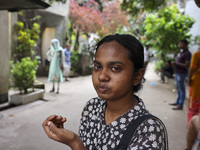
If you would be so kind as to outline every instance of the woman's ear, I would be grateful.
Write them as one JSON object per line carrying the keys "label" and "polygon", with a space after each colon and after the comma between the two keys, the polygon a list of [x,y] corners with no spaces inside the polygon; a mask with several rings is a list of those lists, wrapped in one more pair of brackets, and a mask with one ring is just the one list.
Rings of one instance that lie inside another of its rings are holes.
{"label": "woman's ear", "polygon": [[145,71],[145,69],[143,68],[141,69],[140,69],[135,73],[133,81],[133,86],[137,86],[141,81],[143,78]]}

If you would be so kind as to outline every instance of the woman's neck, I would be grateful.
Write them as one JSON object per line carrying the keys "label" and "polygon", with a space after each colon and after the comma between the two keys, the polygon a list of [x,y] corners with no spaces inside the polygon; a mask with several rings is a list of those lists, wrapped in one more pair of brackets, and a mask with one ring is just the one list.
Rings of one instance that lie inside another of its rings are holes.
{"label": "woman's neck", "polygon": [[105,122],[107,126],[109,124],[127,112],[136,105],[138,104],[138,102],[135,96],[134,95],[131,99],[127,100],[111,101],[109,101],[108,99],[107,104],[105,111]]}

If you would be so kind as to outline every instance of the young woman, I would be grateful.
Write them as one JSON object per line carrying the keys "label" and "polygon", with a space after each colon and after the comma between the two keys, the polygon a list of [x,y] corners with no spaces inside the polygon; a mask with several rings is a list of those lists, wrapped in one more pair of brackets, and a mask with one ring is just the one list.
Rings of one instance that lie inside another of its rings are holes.
{"label": "young woman", "polygon": [[[200,113],[200,90],[199,88],[200,82],[199,78],[200,80],[200,47],[199,47],[197,51],[193,54],[192,59],[190,65],[189,73],[188,78],[188,84],[190,88],[189,93],[188,108],[187,123],[189,124],[190,119],[195,115],[199,115]],[[199,45],[200,46],[200,42]]]}
{"label": "young woman", "polygon": [[[141,89],[145,71],[144,66],[144,58],[143,47],[139,41],[133,36],[124,34],[117,34],[104,37],[96,46],[96,51],[94,61],[94,66],[92,76],[93,85],[99,97],[89,100],[83,110],[82,115],[79,132],[79,135],[63,128],[63,124],[66,120],[66,118],[54,115],[47,118],[43,123],[43,127],[47,135],[51,138],[55,140],[68,145],[74,150],[85,150],[83,149],[92,150],[106,150],[117,149],[123,135],[127,129],[128,125],[139,117],[149,114],[149,113],[141,99],[134,94]],[[168,146],[164,144],[167,139],[165,128],[162,123],[154,118],[146,119],[142,124],[140,124],[127,146],[127,149],[147,149],[162,150],[167,149]]]}
{"label": "young woman", "polygon": [[51,47],[49,51],[48,50],[47,55],[48,57],[52,57],[51,59],[50,66],[49,70],[48,81],[53,83],[53,86],[51,91],[49,92],[54,92],[55,90],[55,83],[56,81],[58,85],[57,86],[57,92],[56,92],[58,95],[59,91],[59,83],[64,81],[63,76],[63,72],[62,74],[63,70],[64,60],[63,48],[61,46],[60,48],[60,43],[58,39],[52,39],[51,42]]}

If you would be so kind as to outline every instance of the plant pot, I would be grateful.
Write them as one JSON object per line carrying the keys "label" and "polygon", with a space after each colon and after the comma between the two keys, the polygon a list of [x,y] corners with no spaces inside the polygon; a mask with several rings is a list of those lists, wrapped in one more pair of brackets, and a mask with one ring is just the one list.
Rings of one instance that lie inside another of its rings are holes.
{"label": "plant pot", "polygon": [[12,105],[20,105],[28,103],[41,99],[43,99],[44,95],[44,91],[45,93],[44,89],[35,89],[35,91],[25,94],[16,94],[10,95],[10,98],[9,103]]}

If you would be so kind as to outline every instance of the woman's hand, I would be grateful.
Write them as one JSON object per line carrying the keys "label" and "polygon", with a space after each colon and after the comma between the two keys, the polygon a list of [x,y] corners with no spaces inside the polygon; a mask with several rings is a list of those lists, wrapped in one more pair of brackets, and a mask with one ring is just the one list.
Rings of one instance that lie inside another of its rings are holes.
{"label": "woman's hand", "polygon": [[191,86],[192,82],[192,77],[195,71],[195,69],[191,68],[189,69],[188,78],[188,82],[187,80],[188,86]]}
{"label": "woman's hand", "polygon": [[64,67],[61,63],[60,68],[62,72],[64,71]]}
{"label": "woman's hand", "polygon": [[67,145],[73,149],[76,150],[85,150],[84,146],[78,135],[71,131],[64,129],[64,123],[66,122],[66,118],[61,117],[63,116],[52,115],[45,120],[42,125],[44,130],[48,136],[50,138],[54,140],[62,143]]}

